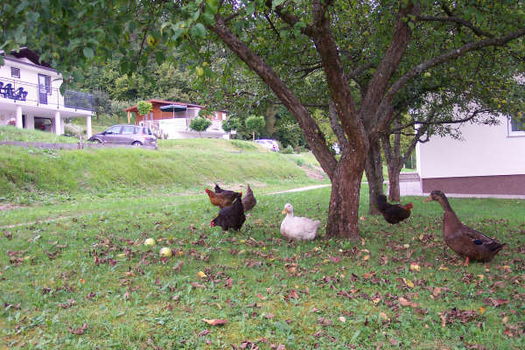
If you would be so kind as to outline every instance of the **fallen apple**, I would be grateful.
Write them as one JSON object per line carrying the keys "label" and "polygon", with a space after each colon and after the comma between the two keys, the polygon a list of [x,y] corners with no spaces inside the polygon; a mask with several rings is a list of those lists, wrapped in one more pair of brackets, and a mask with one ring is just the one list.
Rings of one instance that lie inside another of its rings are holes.
{"label": "fallen apple", "polygon": [[151,238],[149,238],[144,241],[144,245],[149,246],[154,246],[156,243],[155,239]]}
{"label": "fallen apple", "polygon": [[164,248],[161,248],[159,253],[161,257],[171,257],[173,253],[172,252],[171,248],[166,247],[162,247]]}

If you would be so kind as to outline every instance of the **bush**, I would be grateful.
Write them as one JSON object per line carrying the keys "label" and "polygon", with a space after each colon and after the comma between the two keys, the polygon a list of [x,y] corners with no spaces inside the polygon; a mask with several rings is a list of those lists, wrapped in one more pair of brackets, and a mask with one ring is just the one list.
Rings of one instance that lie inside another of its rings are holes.
{"label": "bush", "polygon": [[151,112],[153,108],[152,103],[147,101],[139,101],[137,104],[137,109],[140,115],[145,115]]}
{"label": "bush", "polygon": [[292,146],[290,145],[288,145],[288,146],[282,149],[281,152],[281,153],[286,154],[290,154],[294,153],[294,150]]}
{"label": "bush", "polygon": [[191,120],[189,128],[193,130],[199,132],[205,131],[212,123],[209,119],[201,117],[198,117]]}

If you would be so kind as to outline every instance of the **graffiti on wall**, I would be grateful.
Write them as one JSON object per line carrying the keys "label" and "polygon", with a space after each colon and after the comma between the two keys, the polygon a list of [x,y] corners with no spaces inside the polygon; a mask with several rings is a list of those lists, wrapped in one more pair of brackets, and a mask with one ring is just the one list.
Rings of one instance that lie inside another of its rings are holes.
{"label": "graffiti on wall", "polygon": [[25,91],[23,87],[16,88],[15,89],[11,83],[9,83],[4,85],[4,83],[0,81],[0,97],[16,100],[14,101],[26,101],[26,98],[29,92]]}

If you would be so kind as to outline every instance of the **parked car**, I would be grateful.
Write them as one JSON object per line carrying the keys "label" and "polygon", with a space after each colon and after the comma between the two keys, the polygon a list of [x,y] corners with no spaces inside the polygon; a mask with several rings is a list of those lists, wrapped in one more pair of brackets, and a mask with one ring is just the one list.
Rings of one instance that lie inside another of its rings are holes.
{"label": "parked car", "polygon": [[272,139],[260,139],[253,141],[259,144],[265,148],[269,150],[277,152],[280,150],[279,145],[277,141]]}
{"label": "parked car", "polygon": [[140,126],[130,125],[115,125],[102,132],[94,135],[87,140],[98,143],[127,144],[137,146],[147,145],[156,146],[157,142],[157,138],[156,137],[149,128]]}

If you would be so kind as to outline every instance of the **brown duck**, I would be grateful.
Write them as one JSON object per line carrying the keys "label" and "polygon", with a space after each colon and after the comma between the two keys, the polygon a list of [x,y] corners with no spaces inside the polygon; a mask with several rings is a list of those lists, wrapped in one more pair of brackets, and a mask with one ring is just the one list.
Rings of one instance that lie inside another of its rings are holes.
{"label": "brown duck", "polygon": [[467,266],[471,260],[483,262],[490,262],[496,254],[502,249],[505,244],[500,243],[494,239],[486,236],[480,232],[465,225],[460,221],[450,205],[447,198],[443,192],[439,191],[432,191],[430,195],[425,201],[429,201],[433,200],[438,201],[444,210],[443,223],[443,231],[445,243],[460,256],[465,258],[465,265]]}

